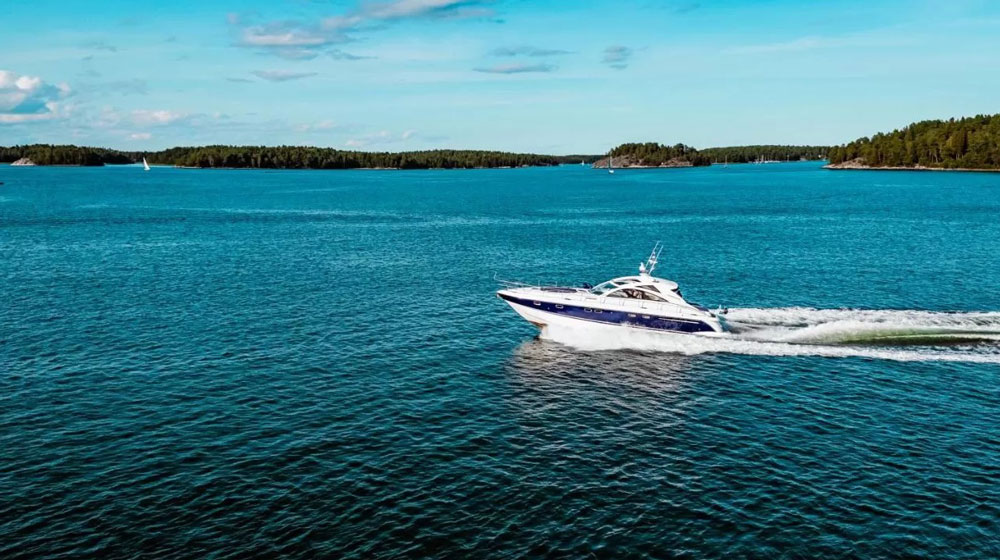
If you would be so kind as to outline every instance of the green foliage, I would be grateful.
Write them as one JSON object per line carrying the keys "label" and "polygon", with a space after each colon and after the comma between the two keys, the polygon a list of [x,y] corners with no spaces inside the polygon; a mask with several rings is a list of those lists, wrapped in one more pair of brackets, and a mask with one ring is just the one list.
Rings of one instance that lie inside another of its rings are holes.
{"label": "green foliage", "polygon": [[711,159],[701,154],[695,148],[679,143],[673,146],[667,146],[652,142],[645,143],[625,143],[611,150],[609,155],[614,157],[631,159],[634,165],[649,166],[658,166],[666,164],[674,160],[686,161],[695,166],[711,165]]}
{"label": "green foliage", "polygon": [[[94,165],[135,163],[146,157],[150,163],[206,168],[218,167],[241,168],[296,169],[398,168],[403,169],[509,167],[559,165],[559,158],[543,155],[471,150],[435,150],[397,153],[344,151],[326,148],[287,146],[270,147],[258,146],[224,146],[178,147],[156,152],[122,152],[100,148],[69,146],[32,145],[6,148],[0,147],[0,162],[12,162],[26,156],[39,165]],[[572,162],[578,162],[580,156],[573,156]]]}
{"label": "green foliage", "polygon": [[782,161],[821,160],[825,158],[830,150],[830,146],[803,146],[781,145],[751,145],[749,146],[719,147],[704,149],[699,152],[708,157],[715,163],[751,163],[759,160]]}
{"label": "green foliage", "polygon": [[406,169],[508,167],[558,165],[558,160],[551,156],[490,151],[458,150],[435,150],[391,153],[387,152],[365,152],[347,151],[325,148],[290,146],[267,147],[261,146],[205,146],[201,147],[179,147],[148,154],[149,162],[191,167],[209,168],[216,167],[283,169],[340,169],[363,168],[391,168]]}
{"label": "green foliage", "polygon": [[572,154],[574,155],[552,156],[555,160],[561,164],[579,164],[582,162],[588,164],[592,164],[604,157],[600,155],[594,155]]}
{"label": "green foliage", "polygon": [[31,145],[7,147],[0,147],[0,163],[11,163],[26,156],[38,165],[59,165],[100,166],[106,164],[116,164],[131,163],[135,160],[132,155],[117,151],[101,148],[81,147],[69,145]]}
{"label": "green foliage", "polygon": [[861,158],[864,165],[875,167],[910,167],[990,169],[1000,169],[1000,114],[994,115],[982,115],[959,119],[922,121],[888,133],[881,133],[869,138],[865,137],[831,149],[829,159],[833,165]]}

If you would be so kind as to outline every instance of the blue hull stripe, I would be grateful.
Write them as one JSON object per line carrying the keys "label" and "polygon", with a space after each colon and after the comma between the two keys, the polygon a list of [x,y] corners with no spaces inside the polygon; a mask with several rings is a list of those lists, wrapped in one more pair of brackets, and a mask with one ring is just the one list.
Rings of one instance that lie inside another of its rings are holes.
{"label": "blue hull stripe", "polygon": [[711,326],[703,322],[695,320],[684,320],[626,311],[616,311],[563,304],[559,304],[515,297],[504,294],[497,294],[504,300],[534,309],[577,319],[615,325],[622,325],[633,326],[656,330],[688,333],[705,332],[716,332]]}

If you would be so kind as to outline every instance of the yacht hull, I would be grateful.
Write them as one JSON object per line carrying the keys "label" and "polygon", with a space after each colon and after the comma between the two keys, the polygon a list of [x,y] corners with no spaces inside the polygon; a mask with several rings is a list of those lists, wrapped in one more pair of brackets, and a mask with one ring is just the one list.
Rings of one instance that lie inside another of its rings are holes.
{"label": "yacht hull", "polygon": [[571,327],[594,326],[602,329],[612,327],[669,333],[693,334],[713,336],[721,334],[723,329],[719,320],[711,315],[701,318],[683,318],[644,313],[640,310],[616,310],[572,304],[568,302],[559,303],[522,297],[502,289],[497,296],[505,301],[523,318],[543,330],[552,325]]}

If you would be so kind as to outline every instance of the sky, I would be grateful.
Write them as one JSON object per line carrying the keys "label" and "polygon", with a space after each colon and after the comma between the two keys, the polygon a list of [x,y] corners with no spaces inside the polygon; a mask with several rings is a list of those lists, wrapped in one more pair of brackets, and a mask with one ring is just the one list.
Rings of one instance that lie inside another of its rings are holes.
{"label": "sky", "polygon": [[491,149],[555,154],[602,153],[623,142],[648,141],[704,147],[752,144],[838,144],[920,120],[1000,113],[1000,2],[993,0],[824,1],[758,0],[585,0],[556,2],[544,0],[172,0],[168,2],[37,0],[5,4],[0,21],[0,145],[45,142],[144,150],[202,144],[305,145],[375,151],[445,148]]}

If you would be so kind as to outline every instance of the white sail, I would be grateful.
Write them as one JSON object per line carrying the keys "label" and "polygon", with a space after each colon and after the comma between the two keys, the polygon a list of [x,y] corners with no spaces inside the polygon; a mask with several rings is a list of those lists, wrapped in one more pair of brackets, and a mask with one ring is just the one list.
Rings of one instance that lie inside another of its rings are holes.
{"label": "white sail", "polygon": [[149,172],[150,168],[146,160],[146,158],[143,158],[143,162],[144,170]]}

